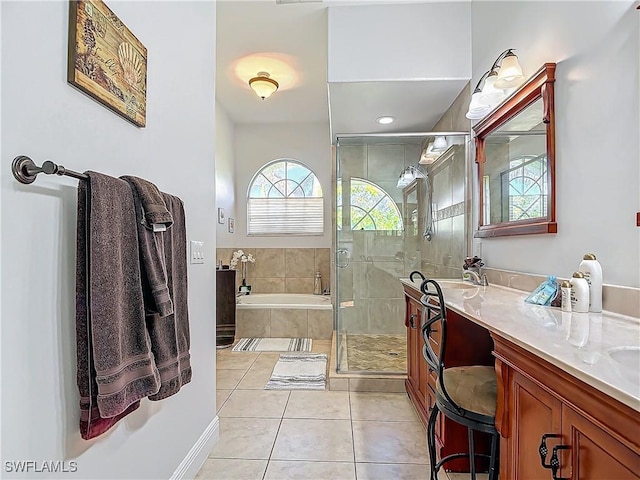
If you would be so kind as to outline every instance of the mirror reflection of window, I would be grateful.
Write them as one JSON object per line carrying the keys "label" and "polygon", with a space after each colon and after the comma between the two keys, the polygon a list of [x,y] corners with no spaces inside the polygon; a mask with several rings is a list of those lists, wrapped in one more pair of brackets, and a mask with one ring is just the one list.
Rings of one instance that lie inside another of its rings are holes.
{"label": "mirror reflection of window", "polygon": [[504,201],[503,208],[503,221],[515,221],[533,218],[547,217],[547,162],[546,154],[537,157],[525,156],[510,161],[510,169],[501,173],[503,186],[502,197]]}

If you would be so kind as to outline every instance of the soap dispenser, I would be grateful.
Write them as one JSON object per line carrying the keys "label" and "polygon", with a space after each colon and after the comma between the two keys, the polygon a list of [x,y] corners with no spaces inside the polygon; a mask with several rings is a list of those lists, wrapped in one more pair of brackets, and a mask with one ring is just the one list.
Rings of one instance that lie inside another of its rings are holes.
{"label": "soap dispenser", "polygon": [[314,284],[314,289],[313,294],[316,295],[322,295],[322,283],[321,274],[319,270],[318,269],[315,273]]}

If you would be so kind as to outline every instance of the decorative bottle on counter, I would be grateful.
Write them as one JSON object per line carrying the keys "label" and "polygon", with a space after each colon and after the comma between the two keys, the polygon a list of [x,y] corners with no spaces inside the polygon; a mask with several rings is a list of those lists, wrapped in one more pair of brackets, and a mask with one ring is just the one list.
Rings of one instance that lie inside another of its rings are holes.
{"label": "decorative bottle on counter", "polygon": [[320,270],[315,272],[314,285],[314,289],[313,294],[316,295],[322,295],[322,282]]}
{"label": "decorative bottle on counter", "polygon": [[578,271],[582,272],[589,286],[589,312],[602,312],[602,288],[603,278],[601,265],[597,260],[595,254],[588,253],[584,255],[583,260],[580,264]]}
{"label": "decorative bottle on counter", "polygon": [[561,283],[561,310],[567,312],[571,312],[571,285],[570,281],[566,280]]}
{"label": "decorative bottle on counter", "polygon": [[574,272],[570,282],[572,287],[571,290],[571,306],[572,312],[579,313],[588,313],[589,309],[589,286],[582,272]]}

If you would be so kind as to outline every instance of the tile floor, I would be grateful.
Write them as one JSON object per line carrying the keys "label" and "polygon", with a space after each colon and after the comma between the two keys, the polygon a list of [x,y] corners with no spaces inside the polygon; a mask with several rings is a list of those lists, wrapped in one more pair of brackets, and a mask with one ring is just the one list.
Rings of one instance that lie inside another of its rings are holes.
{"label": "tile floor", "polygon": [[[406,394],[335,391],[276,391],[263,389],[279,356],[277,353],[255,353],[235,352],[225,349],[217,352],[217,407],[220,420],[220,438],[196,477],[200,479],[251,480],[365,480],[428,479],[428,458],[424,430]],[[313,341],[313,351],[330,354],[330,341]],[[467,479],[468,475],[449,475],[451,480]],[[447,480],[446,474],[442,473],[441,480]]]}

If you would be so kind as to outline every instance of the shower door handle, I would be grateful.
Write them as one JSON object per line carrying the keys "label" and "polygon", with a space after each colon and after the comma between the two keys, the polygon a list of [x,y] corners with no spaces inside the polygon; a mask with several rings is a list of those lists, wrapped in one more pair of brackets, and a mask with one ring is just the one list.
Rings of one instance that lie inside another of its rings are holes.
{"label": "shower door handle", "polygon": [[[336,252],[336,266],[339,268],[345,268],[349,266],[350,255],[348,250],[346,249],[338,249]],[[344,261],[345,262],[341,262],[341,256],[343,257]]]}

